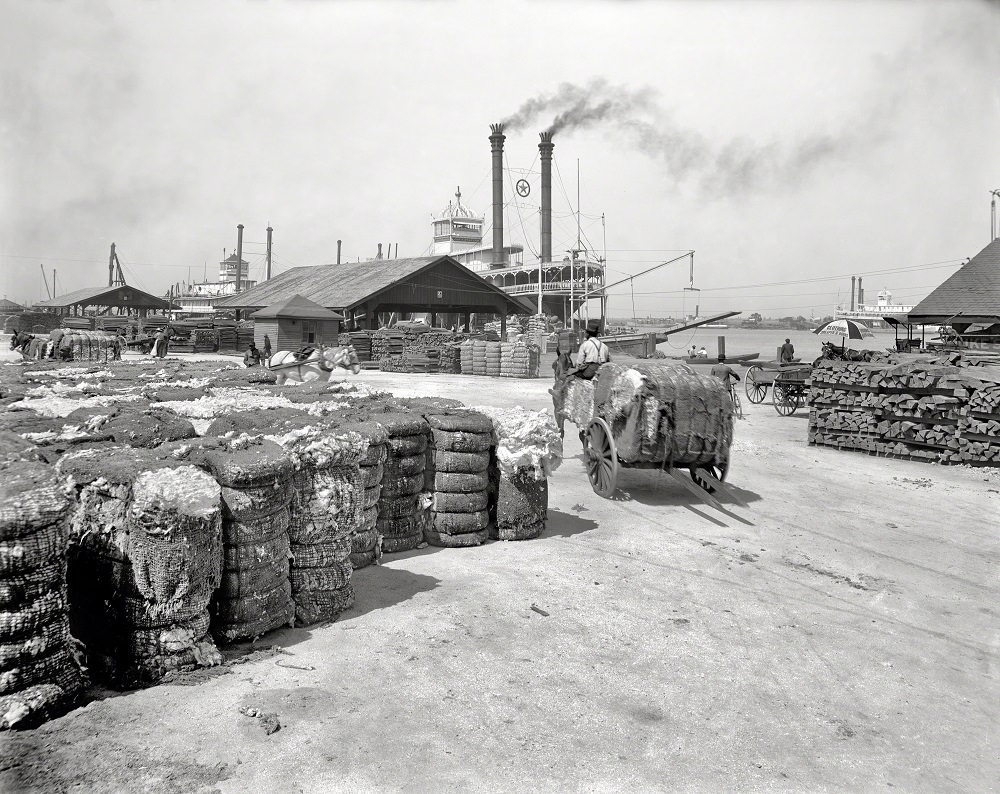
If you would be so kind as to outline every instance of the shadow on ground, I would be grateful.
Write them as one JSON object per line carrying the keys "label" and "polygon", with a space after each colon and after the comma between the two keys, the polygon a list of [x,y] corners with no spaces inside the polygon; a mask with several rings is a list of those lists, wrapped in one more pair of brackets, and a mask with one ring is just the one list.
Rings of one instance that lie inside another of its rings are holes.
{"label": "shadow on ground", "polygon": [[[355,606],[343,614],[338,622],[348,622],[372,611],[389,607],[407,600],[419,593],[431,591],[440,584],[440,580],[434,577],[384,565],[371,565],[354,572],[351,580],[355,590],[356,597]],[[399,559],[401,555],[393,555],[389,557],[383,557],[383,562],[391,562],[395,559]]]}
{"label": "shadow on ground", "polygon": [[557,510],[549,509],[547,516],[546,525],[541,537],[570,537],[598,528],[597,522],[571,513],[567,513]]}

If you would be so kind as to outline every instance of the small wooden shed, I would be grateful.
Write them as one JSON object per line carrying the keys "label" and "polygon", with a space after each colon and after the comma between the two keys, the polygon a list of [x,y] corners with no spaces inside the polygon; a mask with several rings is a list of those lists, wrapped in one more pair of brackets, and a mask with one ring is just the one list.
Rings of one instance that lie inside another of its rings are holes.
{"label": "small wooden shed", "polygon": [[264,351],[264,335],[268,335],[273,353],[282,350],[296,350],[306,344],[336,345],[338,341],[339,325],[344,316],[319,305],[298,293],[289,298],[251,313],[250,317],[254,322],[254,342],[258,349]]}

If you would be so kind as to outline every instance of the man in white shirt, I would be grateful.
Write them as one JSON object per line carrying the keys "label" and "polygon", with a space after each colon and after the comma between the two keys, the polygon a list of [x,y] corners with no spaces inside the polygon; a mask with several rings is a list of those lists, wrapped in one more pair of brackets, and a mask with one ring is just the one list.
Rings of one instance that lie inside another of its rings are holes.
{"label": "man in white shirt", "polygon": [[572,373],[578,377],[585,379],[592,379],[601,365],[610,361],[610,351],[607,345],[599,339],[599,335],[601,323],[599,319],[588,320],[586,332],[586,339],[580,347],[578,353],[576,370]]}

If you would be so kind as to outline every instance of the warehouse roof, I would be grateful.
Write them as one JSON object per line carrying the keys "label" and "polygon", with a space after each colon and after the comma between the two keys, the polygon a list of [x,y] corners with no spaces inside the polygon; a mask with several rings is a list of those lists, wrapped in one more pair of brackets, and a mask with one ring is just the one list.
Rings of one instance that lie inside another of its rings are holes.
{"label": "warehouse roof", "polygon": [[252,313],[251,318],[256,319],[281,318],[339,320],[344,319],[343,315],[332,311],[299,294],[295,294],[289,298],[278,302]]}
{"label": "warehouse roof", "polygon": [[254,309],[261,308],[296,294],[308,295],[321,306],[342,311],[350,310],[396,285],[412,280],[433,268],[445,277],[445,288],[485,294],[503,301],[513,313],[532,313],[532,307],[505,292],[466,268],[449,256],[412,258],[374,260],[315,266],[296,267],[250,289],[219,301],[216,307],[222,309]]}
{"label": "warehouse roof", "polygon": [[979,322],[993,322],[1000,318],[1000,238],[997,238],[971,259],[959,270],[941,284],[907,314],[911,323],[949,323],[955,320],[968,323]]}
{"label": "warehouse roof", "polygon": [[106,286],[85,288],[68,293],[49,300],[39,302],[34,306],[42,308],[64,308],[76,305],[83,306],[104,306],[152,309],[168,309],[168,302],[155,296],[125,284],[124,286]]}

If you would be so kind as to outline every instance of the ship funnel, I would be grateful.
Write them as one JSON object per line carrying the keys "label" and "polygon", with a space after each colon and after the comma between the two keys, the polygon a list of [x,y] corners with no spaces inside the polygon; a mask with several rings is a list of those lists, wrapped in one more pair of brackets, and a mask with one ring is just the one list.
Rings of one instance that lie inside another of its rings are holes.
{"label": "ship funnel", "polygon": [[857,303],[859,311],[864,305],[864,291],[862,285],[862,277],[858,277],[857,286]]}
{"label": "ship funnel", "polygon": [[540,258],[543,263],[552,262],[552,240],[551,217],[552,210],[551,195],[551,168],[554,145],[551,132],[546,131],[539,134],[541,139],[538,146],[541,166],[540,228]]}
{"label": "ship funnel", "polygon": [[857,277],[852,276],[851,281],[852,281],[851,296],[850,310],[853,312],[855,309],[856,285]]}
{"label": "ship funnel", "polygon": [[503,146],[505,138],[502,123],[491,124],[491,134],[489,138],[491,144],[492,160],[492,174],[493,230],[492,265],[499,268],[505,264],[503,251]]}

